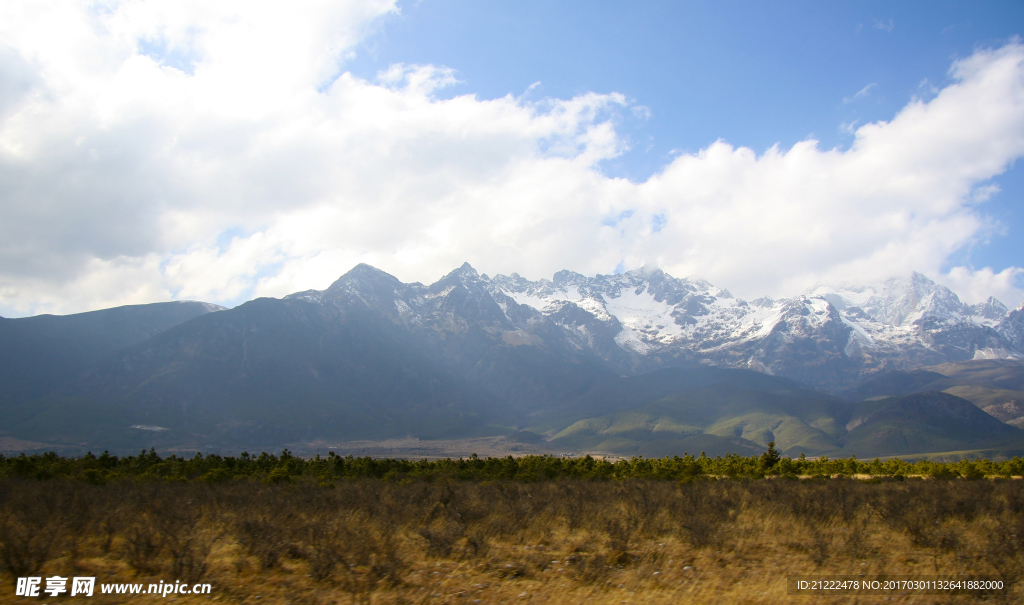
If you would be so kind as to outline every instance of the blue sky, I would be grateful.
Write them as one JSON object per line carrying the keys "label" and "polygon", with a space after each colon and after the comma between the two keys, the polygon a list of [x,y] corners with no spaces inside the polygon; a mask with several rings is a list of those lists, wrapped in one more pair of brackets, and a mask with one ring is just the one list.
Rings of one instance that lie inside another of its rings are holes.
{"label": "blue sky", "polygon": [[[760,152],[776,144],[784,148],[811,137],[824,147],[848,148],[854,137],[845,126],[890,119],[913,97],[933,97],[933,89],[948,84],[951,61],[971,55],[977,48],[1000,46],[1024,31],[1024,3],[1017,1],[989,2],[912,1],[900,2],[585,2],[440,0],[401,3],[401,12],[384,18],[377,32],[355,49],[356,56],[344,64],[344,69],[369,79],[393,63],[446,65],[455,69],[459,83],[447,89],[445,95],[474,94],[487,99],[506,95],[567,98],[588,91],[621,93],[651,110],[646,120],[624,113],[619,129],[629,138],[630,151],[599,166],[605,174],[642,181],[661,169],[679,152],[695,152],[719,139]],[[984,212],[1000,222],[1005,229],[957,253],[946,264],[968,263],[997,270],[1024,263],[1024,173],[1019,167],[991,180],[1003,190],[988,202]]]}
{"label": "blue sky", "polygon": [[744,298],[794,296],[819,284],[872,283],[920,270],[972,303],[993,294],[1014,308],[1024,300],[1024,51],[1022,2],[481,2],[438,0],[298,0],[290,6],[263,0],[109,0],[105,2],[14,0],[0,4],[0,315],[8,317],[177,299],[203,300],[231,306],[252,298],[325,287],[360,261],[407,281],[432,282],[466,261],[489,274],[516,272],[535,280],[565,268],[589,275],[656,265],[679,277],[701,277]]}

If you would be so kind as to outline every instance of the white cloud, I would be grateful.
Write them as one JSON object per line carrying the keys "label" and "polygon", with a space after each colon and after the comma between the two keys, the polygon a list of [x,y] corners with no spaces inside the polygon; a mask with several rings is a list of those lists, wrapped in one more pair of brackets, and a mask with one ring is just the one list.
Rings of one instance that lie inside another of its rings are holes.
{"label": "white cloud", "polygon": [[[761,154],[720,141],[699,152],[676,154],[662,172],[639,184],[602,175],[597,164],[624,152],[626,143],[613,126],[624,112],[647,113],[620,94],[585,93],[571,99],[439,97],[436,91],[456,81],[456,67],[394,65],[371,83],[338,71],[355,44],[395,7],[392,2],[320,2],[297,9],[269,3],[113,2],[102,11],[57,0],[0,4],[0,82],[16,82],[0,89],[0,305],[4,315],[79,310],[181,297],[225,303],[325,286],[358,262],[368,262],[407,280],[431,281],[467,260],[487,273],[517,271],[534,279],[567,268],[590,274],[654,263],[676,275],[701,275],[743,296],[790,295],[815,282],[879,279],[917,269],[938,278],[944,260],[987,228],[977,206],[995,192],[985,184],[1024,152],[1024,47],[1016,43],[976,54],[953,65],[952,83],[927,101],[913,100],[893,120],[857,126],[850,150],[823,150],[812,140]],[[1012,284],[1019,268],[996,274],[957,269],[946,278],[964,289],[998,287],[1008,305],[1024,297]]]}
{"label": "white cloud", "polygon": [[894,20],[890,18],[886,20],[875,19],[873,24],[873,28],[877,30],[887,32],[887,33],[892,32],[895,26]]}
{"label": "white cloud", "polygon": [[997,185],[993,184],[987,185],[980,185],[974,188],[970,198],[971,203],[978,204],[988,201],[994,195],[1000,192],[1001,188]]}
{"label": "white cloud", "polygon": [[878,85],[876,83],[871,83],[865,86],[852,96],[843,98],[843,104],[848,104],[853,102],[859,99],[867,97],[870,93],[871,89]]}
{"label": "white cloud", "polygon": [[931,83],[928,78],[924,78],[919,82],[918,86],[918,90],[924,95],[929,98],[937,94],[940,90],[938,87]]}
{"label": "white cloud", "polygon": [[[665,237],[658,259],[661,265],[679,273],[702,272],[749,296],[761,290],[784,295],[816,281],[874,280],[918,270],[938,277],[942,262],[987,226],[973,209],[975,186],[999,173],[1024,152],[1024,47],[1013,44],[994,51],[982,51],[954,65],[951,74],[957,81],[928,102],[912,101],[892,121],[867,124],[858,128],[850,150],[820,150],[814,141],[800,142],[788,151],[773,149],[759,157],[749,150],[718,143],[696,156],[684,156],[639,188],[649,190],[650,207],[669,210],[668,227],[657,235]],[[1002,294],[1011,302],[1020,300],[1023,293],[1011,287]],[[646,241],[642,254],[649,255],[657,249]]]}
{"label": "white cloud", "polygon": [[645,106],[641,105],[633,105],[631,108],[632,113],[637,119],[644,120],[648,120],[651,118],[652,114],[649,108]]}
{"label": "white cloud", "polygon": [[996,273],[989,267],[977,270],[961,266],[953,268],[939,279],[942,283],[959,294],[964,301],[972,304],[986,301],[989,296],[993,296],[1012,308],[1016,307],[1022,299],[1020,290],[1016,287],[1016,283],[1024,274],[1024,269],[1017,267],[1010,267]]}

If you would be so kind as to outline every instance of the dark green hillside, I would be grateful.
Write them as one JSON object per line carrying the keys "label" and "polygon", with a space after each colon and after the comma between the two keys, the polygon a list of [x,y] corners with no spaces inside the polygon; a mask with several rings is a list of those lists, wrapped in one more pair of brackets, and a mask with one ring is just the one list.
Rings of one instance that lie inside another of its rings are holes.
{"label": "dark green hillside", "polygon": [[841,452],[846,455],[855,454],[861,457],[890,456],[932,452],[949,452],[990,448],[1017,449],[1024,447],[1024,431],[1003,423],[982,411],[968,401],[946,393],[934,392],[917,394],[875,402],[870,402],[855,415],[850,432],[841,439],[843,446]]}
{"label": "dark green hillside", "polygon": [[[606,409],[607,401],[622,396],[624,411],[592,416],[569,424],[553,436],[551,443],[568,450],[597,449],[628,455],[665,455],[683,451],[722,454],[726,452],[745,453],[762,450],[773,440],[786,455],[829,455],[869,457],[980,450],[1015,451],[1024,447],[1024,431],[1003,423],[965,400],[942,392],[876,399],[849,404],[819,391],[807,389],[783,379],[736,370],[683,369],[666,371],[647,384],[659,384],[659,388],[623,388],[637,379],[623,379],[617,388],[607,388],[593,395],[596,410]],[[676,392],[653,399],[675,386]],[[917,377],[933,378],[923,371]]]}
{"label": "dark green hillside", "polygon": [[747,453],[761,450],[774,440],[784,452],[819,453],[839,448],[838,437],[844,433],[843,425],[852,408],[840,400],[824,393],[803,387],[792,381],[743,370],[694,368],[665,370],[641,377],[623,379],[617,387],[605,389],[579,401],[577,410],[594,401],[591,408],[597,411],[612,408],[611,402],[619,396],[626,410],[579,420],[556,434],[551,443],[567,448],[594,448],[629,454],[657,455],[682,446],[684,451],[735,452]]}
{"label": "dark green hillside", "polygon": [[857,402],[875,398],[901,396],[919,392],[940,391],[956,385],[956,381],[940,373],[923,369],[906,371],[902,370],[891,370],[872,375],[840,394],[850,402]]}
{"label": "dark green hillside", "polygon": [[[360,264],[325,291],[297,293],[282,300],[260,299],[195,322],[154,333],[135,330],[122,314],[114,314],[124,325],[100,325],[94,352],[68,363],[45,346],[39,355],[26,355],[25,373],[40,377],[20,392],[10,379],[1,391],[25,405],[2,406],[0,430],[21,439],[115,447],[142,445],[283,444],[299,441],[423,437],[468,437],[509,432],[528,414],[549,409],[586,391],[614,372],[606,362],[572,344],[554,323],[508,300],[504,310],[479,283],[480,278],[468,264],[428,288],[405,284],[374,268]],[[47,341],[35,333],[7,340],[12,357]],[[50,318],[47,322],[67,324],[69,318]],[[137,334],[137,338],[112,338],[121,333]],[[132,429],[137,425],[167,430]],[[69,350],[64,340],[56,351]]]}
{"label": "dark green hillside", "polygon": [[907,395],[914,393],[941,391],[967,400],[1000,421],[1019,427],[1024,427],[1024,363],[1012,360],[969,360],[909,371],[890,371],[871,376],[843,393],[848,401],[860,401]]}
{"label": "dark green hillside", "polygon": [[562,406],[545,415],[538,420],[560,428],[581,418],[593,417],[637,409],[650,403],[675,394],[694,391],[714,385],[728,384],[736,388],[759,392],[776,393],[788,393],[808,389],[796,381],[747,370],[726,369],[706,366],[696,366],[681,368],[666,368],[635,376],[608,376],[596,382],[587,390],[578,394]]}
{"label": "dark green hillside", "polygon": [[943,375],[957,385],[974,385],[1014,391],[1024,391],[1024,362],[1011,360],[974,360],[942,364],[928,369]]}
{"label": "dark green hillside", "polygon": [[900,396],[920,392],[941,391],[960,386],[972,386],[1011,391],[1024,391],[1024,363],[1012,360],[969,360],[938,365],[927,368],[911,370],[894,370],[886,371],[870,376],[840,393],[848,401],[861,401],[876,397]]}
{"label": "dark green hillside", "polygon": [[964,385],[948,388],[944,392],[966,399],[989,414],[1001,421],[1019,428],[1024,428],[1024,392],[1002,389],[996,389],[972,385]]}

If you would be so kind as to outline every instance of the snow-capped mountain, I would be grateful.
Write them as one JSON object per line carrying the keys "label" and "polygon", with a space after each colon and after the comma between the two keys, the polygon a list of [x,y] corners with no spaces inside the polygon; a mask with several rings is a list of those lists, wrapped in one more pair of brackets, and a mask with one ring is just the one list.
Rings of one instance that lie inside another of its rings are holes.
{"label": "snow-capped mountain", "polygon": [[674,277],[658,269],[639,269],[621,274],[590,277],[562,270],[551,279],[529,280],[517,274],[487,277],[466,264],[432,285],[407,284],[368,266],[357,267],[323,292],[306,292],[290,296],[325,302],[357,301],[416,331],[441,336],[451,354],[466,357],[456,351],[464,339],[445,336],[479,331],[475,341],[481,346],[489,338],[506,345],[534,347],[560,357],[591,353],[626,372],[639,372],[667,366],[698,363],[753,370],[789,377],[823,387],[834,387],[881,368],[908,368],[976,358],[1024,358],[1024,310],[1010,311],[994,297],[979,305],[965,305],[954,292],[918,273],[872,285],[818,286],[795,298],[742,300],[702,279]]}
{"label": "snow-capped mountain", "polygon": [[[791,377],[822,386],[831,386],[882,367],[911,367],[975,358],[1022,358],[1019,336],[1022,312],[1008,313],[1005,306],[994,298],[975,306],[963,304],[953,292],[918,273],[872,286],[816,287],[799,297],[775,300],[766,297],[747,302],[701,279],[677,279],[659,270],[640,270],[617,275],[589,277],[566,271],[558,272],[552,280],[529,281],[516,274],[483,279],[496,297],[507,297],[552,319],[574,339],[609,360],[622,364],[625,357],[632,370],[642,370],[687,360],[721,366],[747,368]],[[609,339],[619,351],[608,349]]]}
{"label": "snow-capped mountain", "polygon": [[[636,374],[664,367],[703,364],[726,368],[742,368],[790,378],[818,387],[839,389],[880,368],[910,368],[977,358],[1024,358],[1024,310],[1011,311],[994,298],[976,307],[962,303],[953,292],[920,274],[869,286],[819,286],[795,298],[742,300],[702,279],[674,277],[656,269],[590,277],[562,270],[551,279],[529,280],[517,274],[490,276],[480,274],[467,263],[430,285],[407,283],[368,265],[358,265],[325,290],[298,292],[275,303],[282,318],[309,326],[318,351],[351,326],[374,326],[376,336],[359,337],[367,343],[386,342],[405,351],[418,351],[429,361],[525,410],[554,405],[601,376]],[[269,328],[256,326],[238,333],[243,344],[251,333],[266,333]],[[316,376],[323,376],[330,364],[327,357],[314,363]],[[241,364],[242,375],[256,370]],[[142,355],[132,364],[148,363]]]}
{"label": "snow-capped mountain", "polygon": [[[516,426],[559,431],[580,421],[615,414],[708,386],[711,379],[742,400],[751,388],[767,388],[747,402],[765,413],[783,413],[821,432],[805,405],[809,385],[844,393],[870,373],[985,357],[1024,358],[1024,306],[1010,312],[996,300],[966,306],[950,291],[918,274],[869,286],[819,286],[795,298],[744,301],[702,279],[676,278],[656,269],[590,277],[567,271],[534,282],[517,275],[488,277],[466,264],[432,284],[406,283],[371,266],[358,265],[323,291],[298,292],[280,299],[260,298],[227,310],[196,303],[156,306],[155,322],[146,308],[130,308],[69,317],[0,320],[0,352],[12,370],[0,373],[0,410],[9,418],[63,418],[74,405],[74,418],[97,418],[86,426],[25,421],[17,426],[23,438],[83,443],[98,436],[139,444],[124,428],[138,425],[168,427],[160,443],[288,443],[321,439],[433,438],[496,434]],[[840,399],[817,392],[827,417],[847,425]],[[750,436],[764,428],[744,420],[741,432],[717,437]],[[652,416],[650,439],[660,439],[661,416]],[[1000,413],[1015,413],[1015,400],[1001,403]],[[59,357],[87,345],[88,356]],[[777,377],[718,369],[745,368]],[[1001,389],[1019,389],[1016,382],[997,385]],[[678,417],[669,424],[690,426]]]}
{"label": "snow-capped mountain", "polygon": [[965,359],[1008,358],[1016,357],[1020,354],[997,328],[1008,313],[1006,306],[994,298],[973,306],[962,303],[953,292],[918,273],[914,273],[908,278],[894,278],[876,286],[816,287],[809,294],[826,299],[837,308],[843,317],[855,330],[851,342],[851,352],[859,351],[866,355],[900,357],[911,363],[924,364],[929,362],[954,361]]}
{"label": "snow-capped mountain", "polygon": [[999,322],[996,327],[997,331],[1008,341],[1014,351],[1020,352],[1024,350],[1024,302],[1014,310],[1008,313]]}

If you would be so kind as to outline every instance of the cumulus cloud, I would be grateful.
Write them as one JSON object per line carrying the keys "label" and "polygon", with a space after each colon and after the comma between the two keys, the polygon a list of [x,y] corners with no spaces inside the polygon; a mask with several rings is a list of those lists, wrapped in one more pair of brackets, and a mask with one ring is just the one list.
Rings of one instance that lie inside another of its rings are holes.
{"label": "cumulus cloud", "polygon": [[940,277],[942,283],[959,294],[965,302],[972,303],[985,302],[991,295],[1000,300],[1012,308],[1017,306],[1021,299],[1020,292],[1015,285],[1024,273],[1024,269],[1017,267],[1009,267],[997,273],[987,267],[980,270],[974,270],[963,266],[953,267],[947,274]]}
{"label": "cumulus cloud", "polygon": [[[1014,43],[996,50],[981,51],[953,65],[951,76],[956,80],[928,102],[914,100],[889,122],[870,123],[857,128],[850,150],[820,150],[815,141],[804,141],[785,151],[775,148],[762,155],[719,142],[698,154],[677,158],[666,170],[638,187],[648,209],[669,212],[668,226],[636,250],[636,256],[653,254],[664,267],[683,273],[694,272],[723,277],[733,291],[791,293],[814,281],[875,280],[916,270],[938,276],[942,262],[987,226],[974,205],[992,192],[983,181],[1004,171],[1024,150],[1024,47]],[[1012,289],[1003,294],[1012,301],[1021,299],[1020,290]]]}
{"label": "cumulus cloud", "polygon": [[598,165],[628,149],[614,125],[624,113],[647,111],[618,93],[586,93],[570,99],[442,97],[437,93],[456,81],[457,66],[394,65],[369,82],[344,71],[344,62],[358,41],[396,7],[389,1],[310,2],[299,9],[274,4],[131,1],[89,5],[52,0],[0,5],[0,242],[0,308],[4,315],[77,311],[119,304],[186,298],[231,304],[257,295],[277,296],[327,285],[358,262],[368,262],[407,280],[431,281],[467,260],[483,272],[520,272],[535,279],[565,268],[589,274],[655,264],[676,275],[700,275],[743,296],[793,295],[813,283],[880,279],[918,269],[969,292],[995,287],[1009,305],[1024,297],[1013,283],[1020,269],[941,272],[944,260],[989,227],[979,210],[994,191],[987,182],[1024,153],[1024,47],[1017,43],[978,52],[952,65],[952,83],[927,101],[913,100],[891,120],[858,126],[850,149],[821,149],[813,139],[760,154],[719,141],[695,154],[677,154],[661,172],[640,183],[604,176]]}

